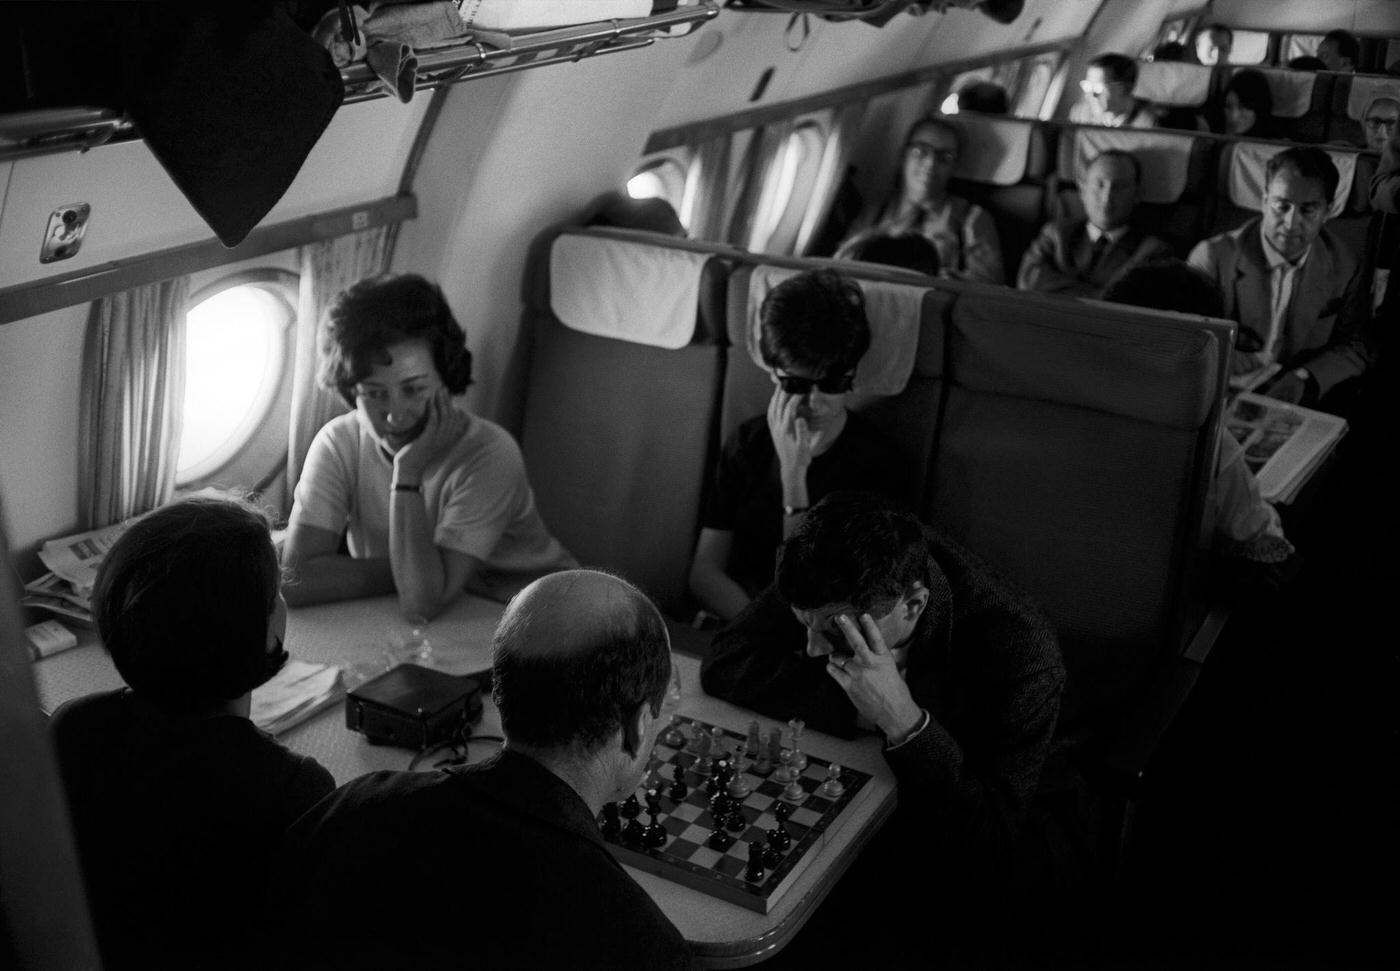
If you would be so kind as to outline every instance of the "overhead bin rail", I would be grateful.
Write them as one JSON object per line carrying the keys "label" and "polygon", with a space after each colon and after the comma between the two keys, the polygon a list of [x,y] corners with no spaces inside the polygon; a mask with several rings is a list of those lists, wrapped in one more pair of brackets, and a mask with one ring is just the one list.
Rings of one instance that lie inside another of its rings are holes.
{"label": "overhead bin rail", "polygon": [[[576,61],[597,56],[648,47],[659,37],[686,36],[720,12],[716,0],[702,0],[648,17],[610,20],[554,29],[517,33],[478,30],[450,46],[418,52],[414,90],[440,87],[474,79]],[[84,151],[99,145],[139,139],[141,134],[120,112],[97,107],[79,106],[0,114],[0,161],[67,151]],[[340,69],[345,92],[343,103],[355,103],[389,96],[375,73],[361,60]]]}

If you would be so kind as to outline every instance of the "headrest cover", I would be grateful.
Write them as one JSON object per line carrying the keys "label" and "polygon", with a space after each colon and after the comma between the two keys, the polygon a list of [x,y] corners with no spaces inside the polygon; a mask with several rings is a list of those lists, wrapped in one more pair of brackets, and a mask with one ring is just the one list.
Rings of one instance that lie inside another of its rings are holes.
{"label": "headrest cover", "polygon": [[555,316],[568,328],[597,336],[668,349],[677,349],[690,344],[696,330],[699,289],[702,271],[710,255],[641,242],[565,234],[553,241],[550,257],[550,305]]}
{"label": "headrest cover", "polygon": [[962,148],[954,175],[959,178],[974,182],[1002,186],[1017,185],[1027,173],[1033,127],[1032,123],[1024,120],[975,117],[960,114],[953,122],[961,135]]}
{"label": "headrest cover", "polygon": [[1310,71],[1254,67],[1264,75],[1269,85],[1273,101],[1273,112],[1276,117],[1287,118],[1298,118],[1307,113],[1311,107],[1316,74]]}
{"label": "headrest cover", "polygon": [[1347,105],[1348,116],[1359,121],[1364,120],[1364,112],[1375,98],[1386,97],[1400,102],[1400,79],[1389,77],[1358,76],[1353,77]]}
{"label": "headrest cover", "polygon": [[1141,165],[1140,202],[1168,204],[1178,201],[1182,195],[1187,183],[1191,150],[1196,141],[1191,136],[1155,132],[1139,129],[1104,129],[1082,129],[1075,133],[1073,172],[1065,173],[1078,182],[1091,161],[1104,151],[1113,149],[1131,152]]}
{"label": "headrest cover", "polygon": [[[923,299],[929,288],[915,285],[866,280],[851,277],[863,290],[866,313],[871,331],[871,345],[858,365],[853,388],[856,393],[888,396],[900,393],[906,385],[914,367],[918,341]],[[763,265],[755,267],[750,275],[747,308],[748,324],[746,330],[748,350],[753,361],[766,371],[770,370],[763,360],[760,348],[759,310],[766,295],[777,285],[802,271]]]}
{"label": "headrest cover", "polygon": [[[1240,142],[1232,145],[1227,188],[1230,200],[1238,207],[1259,211],[1262,207],[1262,197],[1265,186],[1265,168],[1269,160],[1288,146],[1257,142]],[[1349,198],[1356,168],[1356,153],[1329,150],[1328,154],[1337,168],[1340,178],[1336,194],[1329,209],[1329,219],[1341,215]]]}
{"label": "headrest cover", "polygon": [[1212,69],[1204,65],[1179,62],[1153,61],[1138,64],[1139,72],[1133,95],[1160,105],[1196,107],[1203,106],[1208,98]]}

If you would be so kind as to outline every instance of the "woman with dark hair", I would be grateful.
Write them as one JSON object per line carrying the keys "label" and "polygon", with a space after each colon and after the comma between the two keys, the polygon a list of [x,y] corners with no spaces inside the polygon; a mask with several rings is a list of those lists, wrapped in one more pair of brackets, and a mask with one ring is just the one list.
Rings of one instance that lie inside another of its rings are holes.
{"label": "woman with dark hair", "polygon": [[961,150],[961,138],[955,125],[941,118],[930,116],[917,121],[909,131],[903,147],[902,161],[893,190],[878,208],[867,212],[856,224],[857,231],[841,244],[834,257],[847,260],[851,251],[867,235],[898,236],[912,231],[932,241],[938,252],[942,277],[997,284],[1005,282],[999,238],[993,218],[986,211],[949,191],[949,184]]}
{"label": "woman with dark hair", "polygon": [[251,691],[278,671],[287,658],[282,643],[287,617],[268,520],[257,508],[236,499],[200,496],[159,508],[128,527],[104,558],[95,583],[91,608],[104,645],[127,687],[72,700],[56,710],[51,725],[103,962],[107,968],[176,968],[240,966],[238,950],[262,904],[264,877],[280,849],[282,834],[296,818],[335,787],[331,775],[312,759],[291,753],[249,721]]}
{"label": "woman with dark hair", "polygon": [[[404,615],[434,616],[467,590],[504,601],[537,576],[575,565],[573,559],[548,532],[537,511],[518,445],[501,427],[457,408],[452,401],[470,384],[471,360],[464,333],[438,287],[417,275],[384,276],[360,282],[334,298],[323,323],[321,386],[337,391],[355,411],[332,420],[315,436],[297,486],[283,560],[290,572],[286,593],[290,603],[303,604],[397,592]],[[342,536],[347,538],[348,555],[340,552]]]}
{"label": "woman with dark hair", "polygon": [[1235,73],[1226,86],[1223,99],[1223,114],[1226,133],[1257,138],[1277,138],[1277,124],[1273,114],[1273,96],[1266,77],[1258,70],[1246,69]]}

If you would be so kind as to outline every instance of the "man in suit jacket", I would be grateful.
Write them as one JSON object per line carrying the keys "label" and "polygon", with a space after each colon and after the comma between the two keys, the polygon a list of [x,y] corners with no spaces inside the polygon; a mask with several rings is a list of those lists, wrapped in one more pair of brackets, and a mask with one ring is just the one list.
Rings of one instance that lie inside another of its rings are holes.
{"label": "man in suit jacket", "polygon": [[1133,266],[1173,255],[1168,244],[1133,225],[1132,218],[1137,200],[1141,174],[1138,161],[1129,151],[1107,150],[1091,161],[1078,183],[1085,211],[1085,218],[1059,220],[1046,224],[1027,251],[1019,269],[1017,284],[1020,289],[1098,298],[1116,277]]}
{"label": "man in suit jacket", "polygon": [[1221,286],[1225,299],[1225,316],[1240,322],[1232,364],[1232,384],[1239,388],[1257,385],[1265,393],[1280,400],[1310,405],[1329,395],[1341,383],[1362,373],[1370,363],[1367,317],[1359,295],[1360,264],[1344,243],[1324,228],[1330,200],[1335,196],[1340,176],[1328,155],[1319,148],[1288,148],[1267,162],[1261,214],[1237,229],[1198,243],[1188,261],[1210,275]]}

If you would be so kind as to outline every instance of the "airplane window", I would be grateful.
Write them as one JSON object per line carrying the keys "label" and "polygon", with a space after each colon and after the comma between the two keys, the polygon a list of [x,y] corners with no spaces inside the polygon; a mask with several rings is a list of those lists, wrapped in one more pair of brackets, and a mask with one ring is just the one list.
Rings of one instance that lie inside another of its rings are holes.
{"label": "airplane window", "polygon": [[756,252],[777,253],[792,253],[809,203],[818,180],[825,144],[822,128],[813,121],[799,125],[789,134],[771,168],[758,205],[757,215],[748,248]]}
{"label": "airplane window", "polygon": [[1060,58],[1058,54],[1035,58],[1022,73],[1022,86],[1016,96],[1014,106],[1014,116],[1024,118],[1035,118],[1042,117],[1047,109],[1053,111],[1053,103],[1048,97]]}
{"label": "airplane window", "polygon": [[[177,485],[187,486],[224,468],[248,447],[290,379],[292,324],[295,318],[296,292],[289,273],[236,274],[194,295],[187,317],[185,405],[177,471]],[[285,430],[280,437],[282,447],[271,451],[285,453]],[[252,472],[253,482],[263,478],[264,470]]]}

